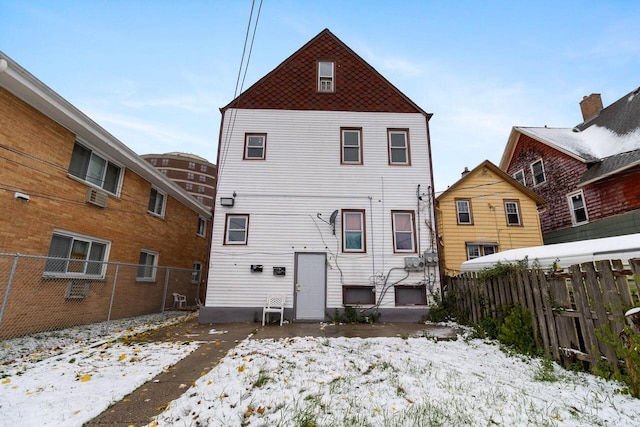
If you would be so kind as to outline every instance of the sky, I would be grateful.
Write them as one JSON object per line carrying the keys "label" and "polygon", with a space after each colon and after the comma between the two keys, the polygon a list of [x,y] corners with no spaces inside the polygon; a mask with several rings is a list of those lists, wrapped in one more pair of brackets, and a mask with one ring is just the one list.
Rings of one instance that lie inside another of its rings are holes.
{"label": "sky", "polygon": [[[435,190],[442,191],[459,179],[464,167],[473,168],[486,159],[498,164],[513,126],[573,127],[583,121],[578,102],[591,93],[601,93],[605,107],[640,86],[640,31],[640,2],[629,0],[506,1],[366,0],[262,0],[256,0],[251,21],[251,0],[218,1],[121,0],[0,0],[0,49],[140,155],[178,151],[193,153],[215,163],[221,115],[219,109],[270,71],[326,27],[424,110],[433,114],[430,124]],[[255,35],[250,56],[243,49],[248,26]],[[242,63],[244,79],[237,84]]]}
{"label": "sky", "polygon": [[[509,356],[494,342],[457,335],[457,340],[439,341],[436,337],[450,334],[454,324],[427,329],[436,333],[432,337],[423,332],[403,337],[363,338],[294,337],[279,339],[263,339],[250,335],[233,347],[216,366],[191,384],[175,384],[185,392],[149,423],[150,427],[190,425],[226,426],[305,425],[369,425],[392,426],[422,425],[515,426],[549,425],[582,427],[586,425],[637,426],[640,421],[638,400],[621,392],[621,384],[587,374],[564,370],[554,363],[544,364],[541,359]],[[178,336],[175,342],[145,343],[112,341],[118,336],[126,336],[164,324],[147,316],[138,324],[127,318],[127,328],[93,343],[76,340],[66,346],[59,337],[77,335],[78,327],[66,331],[56,331],[48,341],[39,333],[38,347],[41,353],[47,353],[45,342],[51,343],[59,354],[42,357],[37,351],[18,356],[20,349],[36,344],[31,336],[8,341],[13,351],[0,352],[0,426],[36,426],[79,427],[206,343],[200,335]],[[203,333],[224,341],[226,330],[212,329]],[[332,324],[317,324],[320,329],[333,328]]]}

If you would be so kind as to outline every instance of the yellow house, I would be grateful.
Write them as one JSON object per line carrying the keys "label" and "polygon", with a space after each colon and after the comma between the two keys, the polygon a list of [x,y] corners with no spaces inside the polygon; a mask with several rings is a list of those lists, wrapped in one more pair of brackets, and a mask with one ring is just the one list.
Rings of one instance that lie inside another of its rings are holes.
{"label": "yellow house", "polygon": [[438,228],[440,261],[446,275],[458,274],[461,263],[469,259],[502,251],[517,248],[542,245],[543,243],[537,207],[543,204],[544,200],[486,159],[472,171],[464,170],[462,178],[436,198],[436,212]]}

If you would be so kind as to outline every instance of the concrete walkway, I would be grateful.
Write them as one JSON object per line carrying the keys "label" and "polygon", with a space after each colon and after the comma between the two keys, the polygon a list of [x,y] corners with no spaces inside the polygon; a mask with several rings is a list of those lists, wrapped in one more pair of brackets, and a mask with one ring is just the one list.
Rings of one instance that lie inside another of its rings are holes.
{"label": "concrete walkway", "polygon": [[273,339],[303,336],[328,337],[389,337],[430,336],[440,339],[455,339],[457,331],[450,327],[429,325],[415,323],[377,324],[352,324],[338,325],[314,323],[290,323],[282,325],[268,325],[263,327],[258,323],[209,324],[199,324],[196,318],[186,322],[138,335],[133,340],[146,342],[181,341],[196,341],[204,343],[198,349],[145,384],[89,422],[84,426],[107,426],[138,427],[150,423],[154,417],[163,411],[170,402],[183,394],[196,380],[214,367],[238,343],[251,335],[250,339]]}

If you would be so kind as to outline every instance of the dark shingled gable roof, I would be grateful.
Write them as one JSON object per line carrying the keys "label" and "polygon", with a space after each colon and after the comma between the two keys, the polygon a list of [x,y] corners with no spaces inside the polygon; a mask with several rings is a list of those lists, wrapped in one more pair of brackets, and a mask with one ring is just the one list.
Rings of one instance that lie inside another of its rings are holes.
{"label": "dark shingled gable roof", "polygon": [[640,127],[640,87],[621,98],[612,104],[601,110],[597,116],[590,120],[577,125],[576,129],[582,131],[592,126],[597,126],[604,127],[612,131],[618,135],[625,135],[635,130]]}
{"label": "dark shingled gable roof", "polygon": [[[334,35],[326,28],[272,71],[245,91],[230,103],[221,109],[223,111],[229,108],[252,109],[319,110],[328,111],[384,112],[421,113],[429,119],[432,114],[426,113]],[[335,65],[335,91],[330,93],[317,92],[317,67],[318,61],[333,61]]]}

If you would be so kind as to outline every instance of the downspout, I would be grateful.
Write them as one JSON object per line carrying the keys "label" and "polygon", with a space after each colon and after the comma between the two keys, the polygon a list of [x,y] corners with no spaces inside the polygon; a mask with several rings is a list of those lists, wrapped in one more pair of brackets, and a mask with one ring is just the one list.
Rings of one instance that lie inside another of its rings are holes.
{"label": "downspout", "polygon": [[370,217],[371,237],[371,241],[372,263],[372,275],[374,282],[374,290],[376,285],[376,281],[375,276],[376,278],[375,269],[375,244],[374,239],[375,235],[373,227],[372,201],[372,197],[370,196],[369,195],[370,209]]}
{"label": "downspout", "polygon": [[420,256],[421,250],[421,229],[420,204],[421,199],[420,192],[420,184],[418,184],[417,187],[416,195],[417,199],[417,229],[418,241],[417,250],[418,256]]}

